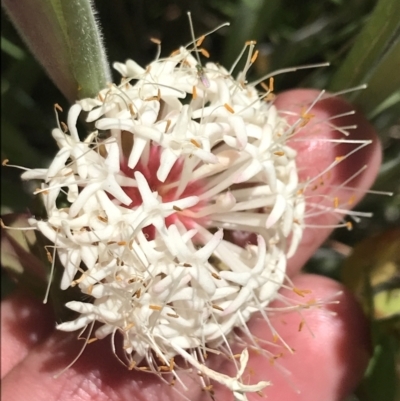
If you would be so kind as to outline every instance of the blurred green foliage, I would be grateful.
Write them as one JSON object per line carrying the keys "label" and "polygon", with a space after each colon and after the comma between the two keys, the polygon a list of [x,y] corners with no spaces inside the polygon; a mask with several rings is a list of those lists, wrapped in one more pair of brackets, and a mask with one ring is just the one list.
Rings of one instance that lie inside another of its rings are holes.
{"label": "blurred green foliage", "polygon": [[[258,40],[259,56],[251,73],[255,78],[280,68],[329,61],[332,66],[313,70],[303,70],[277,77],[275,87],[280,91],[295,87],[330,88],[340,90],[365,82],[370,84],[368,91],[353,95],[353,99],[369,116],[382,140],[384,161],[378,178],[373,189],[394,192],[392,197],[369,195],[357,208],[362,211],[373,211],[374,217],[362,220],[352,231],[340,230],[335,232],[327,243],[315,254],[306,267],[308,271],[340,279],[340,267],[346,255],[337,249],[351,249],[362,240],[400,225],[400,89],[399,85],[400,51],[400,23],[394,10],[400,10],[400,0],[302,0],[154,0],[150,2],[139,0],[94,1],[110,62],[132,58],[142,65],[149,63],[156,55],[156,47],[149,38],[162,39],[162,53],[168,54],[179,46],[191,40],[186,11],[191,10],[196,35],[206,32],[223,22],[231,21],[232,27],[222,29],[205,40],[204,46],[209,50],[212,59],[230,67],[246,40]],[[29,167],[45,167],[56,150],[50,134],[55,124],[53,106],[56,102],[67,111],[68,102],[49,79],[25,46],[6,15],[1,13],[2,31],[1,39],[2,61],[1,103],[2,117],[1,127],[2,159],[11,159],[9,163]],[[371,328],[374,340],[374,355],[364,381],[351,400],[370,401],[393,401],[400,398],[400,390],[396,386],[396,363],[399,372],[399,309],[384,324],[371,316]],[[2,167],[1,212],[25,212],[32,203],[31,195],[32,187],[19,181],[20,170]],[[389,281],[399,288],[399,265]],[[2,294],[9,290],[10,284],[2,285]],[[369,249],[362,251],[368,255]]]}

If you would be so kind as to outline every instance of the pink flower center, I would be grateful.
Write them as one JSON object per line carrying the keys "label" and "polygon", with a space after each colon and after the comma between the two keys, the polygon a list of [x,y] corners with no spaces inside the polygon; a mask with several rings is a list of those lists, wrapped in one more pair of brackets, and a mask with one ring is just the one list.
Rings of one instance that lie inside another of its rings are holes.
{"label": "pink flower center", "polygon": [[[143,174],[152,192],[157,192],[162,199],[163,204],[191,196],[198,196],[203,193],[204,182],[197,180],[189,181],[183,192],[178,195],[177,192],[179,182],[182,178],[183,168],[183,159],[178,159],[175,163],[165,181],[163,182],[159,181],[156,174],[160,164],[160,160],[162,149],[160,146],[152,146],[150,150],[150,155],[146,164],[140,160],[134,169],[129,168],[125,160],[121,165],[121,171],[128,177],[133,178],[136,171]],[[179,221],[188,229],[192,229],[195,222],[205,225],[207,221],[205,217],[197,218],[187,216],[184,211],[177,209],[176,212],[166,218],[166,227]],[[123,189],[127,195],[131,198],[132,202],[128,207],[134,208],[139,206],[144,202],[137,187],[125,186]],[[143,231],[149,239],[154,239],[155,235],[155,228],[152,224],[144,227]],[[194,206],[185,211],[197,212],[206,205],[206,201],[203,200]]]}

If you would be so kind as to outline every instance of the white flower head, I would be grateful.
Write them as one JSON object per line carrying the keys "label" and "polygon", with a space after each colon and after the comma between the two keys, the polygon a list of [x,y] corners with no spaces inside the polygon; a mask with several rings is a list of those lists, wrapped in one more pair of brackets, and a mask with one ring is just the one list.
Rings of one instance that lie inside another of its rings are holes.
{"label": "white flower head", "polygon": [[[69,109],[68,130],[57,128],[52,132],[60,150],[47,170],[33,170],[23,174],[25,179],[43,179],[42,192],[48,217],[45,221],[31,219],[31,223],[55,244],[59,258],[65,269],[60,287],[79,286],[82,293],[93,297],[93,302],[70,301],[66,306],[80,314],[75,320],[58,324],[59,330],[74,331],[100,322],[94,334],[99,339],[119,332],[123,335],[126,364],[129,368],[145,367],[161,376],[163,371],[176,376],[175,356],[181,356],[207,380],[215,380],[230,388],[238,400],[246,400],[246,393],[262,390],[268,383],[245,384],[242,377],[248,358],[247,348],[243,350],[235,378],[210,370],[202,355],[209,349],[222,350],[235,327],[241,327],[256,312],[263,311],[276,296],[284,281],[287,258],[294,253],[302,235],[305,207],[304,195],[299,189],[295,151],[286,144],[294,129],[276,112],[271,89],[260,90],[245,81],[245,73],[252,63],[254,44],[248,43],[249,55],[244,72],[235,80],[225,68],[213,63],[199,64],[198,42],[194,41],[189,46],[180,48],[168,57],[157,59],[144,69],[131,60],[113,65],[123,76],[121,83],[102,90],[96,99],[84,99]],[[94,122],[96,129],[84,140],[80,139],[75,125],[82,110],[87,111],[87,122]],[[67,207],[60,208],[57,203],[61,194],[66,194]]]}

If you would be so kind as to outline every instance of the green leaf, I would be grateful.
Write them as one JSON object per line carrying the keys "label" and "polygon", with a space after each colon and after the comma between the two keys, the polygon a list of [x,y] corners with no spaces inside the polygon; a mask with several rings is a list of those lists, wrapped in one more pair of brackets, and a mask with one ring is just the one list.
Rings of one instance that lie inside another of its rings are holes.
{"label": "green leaf", "polygon": [[356,40],[348,56],[331,81],[329,90],[336,91],[366,83],[370,87],[365,91],[356,93],[349,97],[355,104],[359,105],[366,114],[370,113],[399,88],[400,84],[398,71],[400,60],[400,19],[398,15],[399,7],[399,0],[380,0],[371,15],[368,21]]}
{"label": "green leaf", "polygon": [[22,60],[25,56],[25,54],[23,50],[19,47],[15,45],[6,38],[2,36],[1,39],[1,51],[6,53],[12,57],[18,60]]}
{"label": "green leaf", "polygon": [[382,320],[394,317],[400,317],[400,243],[400,228],[396,228],[386,231],[376,236],[364,240],[355,246],[352,253],[345,261],[342,270],[342,274],[343,282],[349,287],[360,302],[367,314],[374,320]]}
{"label": "green leaf", "polygon": [[400,65],[400,36],[388,52],[384,55],[375,69],[373,74],[369,77],[368,86],[364,91],[356,93],[353,102],[358,106],[366,113],[372,116],[378,114],[379,110],[383,108],[384,104],[388,99],[392,99],[398,103],[400,96],[400,75],[398,72]]}
{"label": "green leaf", "polygon": [[235,60],[247,40],[258,40],[267,32],[268,32],[274,22],[274,18],[279,10],[281,4],[281,0],[242,0],[236,11],[236,16],[229,30],[229,35],[228,40],[223,58],[223,65],[228,68]]}
{"label": "green leaf", "polygon": [[369,364],[365,376],[357,393],[363,401],[397,401],[395,394],[399,391],[399,385],[396,370],[396,365],[400,350],[397,339],[393,336],[386,332],[377,324],[375,324],[374,330],[378,332],[378,336],[375,340],[374,352]]}
{"label": "green leaf", "polygon": [[[1,245],[2,249],[1,256],[1,265],[18,283],[31,291],[35,295],[41,298],[44,294],[46,289],[47,273],[46,264],[33,251],[36,246],[36,235],[32,230],[26,231],[15,230],[2,227]],[[1,217],[7,227],[15,228],[20,227],[29,227],[26,215],[9,214]]]}
{"label": "green leaf", "polygon": [[78,98],[93,97],[110,82],[110,73],[99,31],[94,16],[93,10],[89,0],[21,0],[17,1],[9,0],[4,0],[3,4],[11,19],[30,49],[45,69],[54,82],[69,101],[73,102]]}

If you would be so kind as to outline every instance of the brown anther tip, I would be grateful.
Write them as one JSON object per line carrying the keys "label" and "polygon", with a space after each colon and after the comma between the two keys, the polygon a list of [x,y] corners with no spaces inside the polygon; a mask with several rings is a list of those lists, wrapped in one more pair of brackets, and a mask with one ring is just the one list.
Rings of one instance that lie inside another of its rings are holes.
{"label": "brown anther tip", "polygon": [[6,166],[9,162],[9,159],[4,159],[2,162],[2,166]]}
{"label": "brown anther tip", "polygon": [[212,304],[212,308],[213,308],[220,311],[224,311],[224,309],[218,305],[214,304]]}
{"label": "brown anther tip", "polygon": [[190,142],[195,146],[198,148],[201,148],[201,144],[196,140],[192,138],[191,140],[190,138]]}
{"label": "brown anther tip", "polygon": [[55,109],[59,110],[59,111],[63,112],[63,110],[61,106],[57,103],[54,104]]}
{"label": "brown anther tip", "polygon": [[355,195],[351,195],[351,196],[348,201],[348,203],[347,201],[348,205],[352,205],[355,201],[356,199]]}
{"label": "brown anther tip", "polygon": [[269,80],[269,90],[272,92],[274,89],[274,77],[270,77]]}
{"label": "brown anther tip", "polygon": [[258,56],[259,52],[260,51],[256,50],[251,59],[251,63],[253,64],[256,60]]}
{"label": "brown anther tip", "polygon": [[133,322],[127,325],[127,326],[122,329],[127,332],[128,331],[133,327],[134,327],[134,323]]}
{"label": "brown anther tip", "polygon": [[334,199],[334,208],[338,208],[339,204],[339,199],[340,198],[336,197]]}
{"label": "brown anther tip", "polygon": [[161,311],[162,307],[158,305],[149,305],[149,309],[157,311]]}
{"label": "brown anther tip", "polygon": [[303,327],[305,322],[304,321],[303,319],[299,324],[298,330],[300,333]]}
{"label": "brown anther tip", "polygon": [[87,344],[90,344],[98,340],[99,339],[95,337],[93,338],[92,338],[87,341]]}
{"label": "brown anther tip", "polygon": [[172,121],[169,119],[168,118],[165,130],[165,132],[166,134],[168,130],[171,125]]}
{"label": "brown anther tip", "polygon": [[194,101],[197,97],[197,91],[196,86],[193,86],[192,91],[192,98]]}
{"label": "brown anther tip", "polygon": [[313,291],[309,290],[305,289],[306,290],[299,289],[295,287],[293,288],[293,292],[294,292],[298,295],[302,297],[304,297],[306,293],[307,294],[311,293]]}
{"label": "brown anther tip", "polygon": [[203,42],[205,38],[205,35],[202,35],[198,40],[196,43],[197,48],[198,47],[201,46],[201,45]]}
{"label": "brown anther tip", "polygon": [[234,114],[234,110],[229,104],[225,103],[224,106],[225,109],[229,112],[233,114]]}
{"label": "brown anther tip", "polygon": [[161,44],[161,40],[160,39],[151,37],[150,40],[151,42],[156,44],[159,45]]}
{"label": "brown anther tip", "polygon": [[213,385],[209,385],[204,387],[203,386],[202,391],[204,391],[211,392],[211,393],[215,392],[213,390]]}
{"label": "brown anther tip", "polygon": [[209,52],[205,49],[203,48],[197,50],[199,50],[199,52],[201,52],[204,57],[209,58],[210,56]]}
{"label": "brown anther tip", "polygon": [[179,318],[179,315],[170,313],[165,314],[170,317],[177,318]]}
{"label": "brown anther tip", "polygon": [[184,210],[182,209],[177,206],[173,205],[173,210],[174,210],[178,212],[182,212]]}
{"label": "brown anther tip", "polygon": [[263,99],[266,101],[271,101],[275,100],[276,96],[275,94],[271,93],[270,93]]}
{"label": "brown anther tip", "polygon": [[66,124],[62,121],[61,120],[60,124],[64,133],[68,132],[68,128],[67,124]]}

